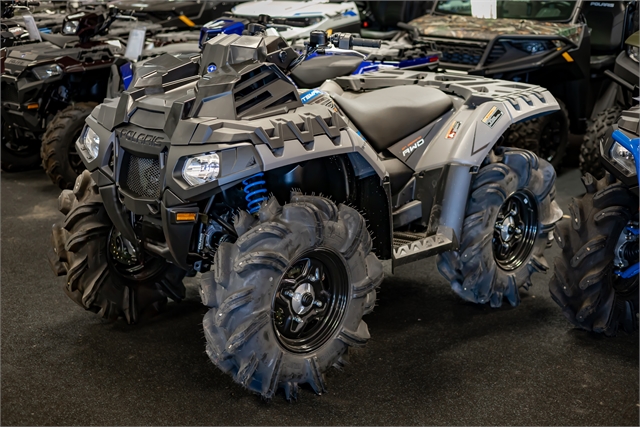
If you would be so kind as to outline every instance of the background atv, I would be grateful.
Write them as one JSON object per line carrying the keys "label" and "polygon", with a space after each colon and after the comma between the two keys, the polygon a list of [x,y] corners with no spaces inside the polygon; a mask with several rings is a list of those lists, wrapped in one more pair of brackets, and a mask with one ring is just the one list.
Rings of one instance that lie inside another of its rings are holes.
{"label": "background atv", "polygon": [[[410,44],[388,41],[371,40],[351,50],[342,49],[339,44],[320,49],[310,55],[291,72],[291,77],[299,88],[315,88],[321,85],[325,80],[352,74],[356,75],[381,69],[407,69],[434,70],[438,67],[439,52],[435,51],[431,43],[420,43]],[[275,35],[280,26],[273,23],[271,16],[261,15],[254,20],[228,16],[206,24],[202,28],[199,42],[201,47],[210,39],[220,34],[251,34],[252,23],[264,27]],[[309,42],[309,38],[297,40],[290,45],[298,52],[304,51]]]}
{"label": "background atv", "polygon": [[607,173],[598,181],[590,174],[586,174],[582,179],[588,193],[570,205],[570,219],[563,220],[557,227],[556,240],[562,249],[562,256],[555,259],[555,273],[549,285],[552,298],[562,307],[564,315],[575,325],[583,329],[614,336],[620,326],[629,333],[638,329],[639,290],[638,189],[640,165],[640,109],[635,107],[622,113],[617,125],[608,128],[609,138],[598,145]]}
{"label": "background atv", "polygon": [[589,174],[598,179],[602,178],[605,174],[605,170],[602,165],[599,147],[610,133],[610,128],[620,117],[622,110],[626,109],[637,103],[637,99],[640,95],[639,87],[640,75],[640,69],[638,63],[640,43],[640,32],[636,32],[625,41],[627,47],[625,51],[621,52],[616,59],[614,71],[606,70],[604,74],[612,80],[611,84],[604,92],[598,101],[599,107],[593,110],[599,111],[590,123],[582,143],[579,160],[582,173]]}
{"label": "background atv", "polygon": [[440,253],[437,266],[458,294],[466,300],[500,306],[505,298],[514,306],[519,303],[519,287],[529,287],[531,274],[548,269],[543,253],[551,231],[562,213],[554,200],[555,172],[549,163],[522,149],[492,149],[511,122],[554,111],[559,107],[549,92],[539,87],[470,76],[452,76],[428,72],[391,70],[344,77],[323,84],[316,96],[303,99],[287,75],[313,51],[331,44],[351,47],[369,42],[349,34],[313,32],[306,53],[300,56],[279,36],[219,35],[206,43],[201,55],[164,55],[139,65],[129,90],[93,110],[76,145],[87,167],[72,189],[63,191],[58,202],[67,219],[53,226],[53,249],[49,258],[56,274],[67,275],[65,291],[78,305],[111,319],[123,317],[132,323],[170,298],[180,300],[185,294],[180,280],[187,270],[200,271],[201,299],[210,309],[203,321],[209,358],[237,382],[268,399],[280,388],[287,398],[295,398],[299,384],[308,383],[318,394],[325,391],[324,371],[340,363],[348,347],[365,345],[370,336],[362,317],[372,311],[383,275],[380,259],[391,259],[394,267]]}
{"label": "background atv", "polygon": [[607,82],[602,72],[613,67],[615,57],[622,49],[623,42],[631,27],[635,2],[497,1],[497,20],[471,17],[472,1],[454,1],[437,1],[431,13],[408,23],[415,38],[436,42],[437,49],[443,52],[441,63],[444,68],[465,71],[471,74],[537,84],[549,89],[561,101],[559,113],[515,125],[506,136],[506,144],[530,149],[551,162],[555,167],[559,166],[566,151],[569,132],[583,134],[602,85]]}

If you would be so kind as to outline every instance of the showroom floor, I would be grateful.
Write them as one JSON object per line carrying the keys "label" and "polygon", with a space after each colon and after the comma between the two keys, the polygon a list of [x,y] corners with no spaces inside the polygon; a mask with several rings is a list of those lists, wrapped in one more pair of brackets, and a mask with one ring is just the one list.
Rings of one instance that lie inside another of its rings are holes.
{"label": "showroom floor", "polygon": [[[572,329],[550,297],[546,286],[550,276],[536,275],[533,289],[523,297],[521,307],[492,309],[461,302],[437,272],[434,259],[404,267],[384,281],[377,309],[366,318],[373,339],[365,349],[352,352],[350,364],[342,371],[331,370],[327,379],[329,393],[318,397],[306,388],[296,403],[289,404],[279,395],[269,405],[237,386],[232,379],[216,370],[205,353],[201,322],[204,311],[192,281],[186,302],[171,305],[167,313],[134,328],[122,323],[107,324],[76,306],[61,290],[64,279],[54,277],[44,256],[49,246],[51,224],[61,217],[56,208],[58,191],[41,170],[26,173],[2,174],[2,287],[1,291],[2,351],[1,424],[6,425],[70,424],[83,425],[218,425],[331,425],[348,424],[371,425],[392,424],[639,425],[638,336],[624,334],[612,339]],[[558,179],[557,196],[564,209],[572,196],[582,193],[577,170],[569,170]],[[559,250],[554,246],[546,256],[550,263]]]}

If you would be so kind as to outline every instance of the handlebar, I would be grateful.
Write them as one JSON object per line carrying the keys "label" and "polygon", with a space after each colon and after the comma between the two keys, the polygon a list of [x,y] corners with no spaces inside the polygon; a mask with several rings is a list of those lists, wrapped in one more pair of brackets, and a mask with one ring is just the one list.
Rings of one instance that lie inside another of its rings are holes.
{"label": "handlebar", "polygon": [[382,44],[382,40],[370,39],[365,39],[357,37],[352,38],[352,46],[356,47],[357,46],[361,47],[374,48],[380,48]]}

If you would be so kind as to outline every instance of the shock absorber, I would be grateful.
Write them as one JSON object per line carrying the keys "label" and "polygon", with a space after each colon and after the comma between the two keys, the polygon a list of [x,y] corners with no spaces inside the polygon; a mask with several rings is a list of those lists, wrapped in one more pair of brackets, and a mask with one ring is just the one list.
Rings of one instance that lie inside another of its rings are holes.
{"label": "shock absorber", "polygon": [[245,194],[245,199],[247,202],[247,211],[251,214],[256,213],[259,209],[262,202],[268,199],[267,195],[266,182],[264,178],[264,173],[260,172],[242,181],[243,186],[243,190]]}

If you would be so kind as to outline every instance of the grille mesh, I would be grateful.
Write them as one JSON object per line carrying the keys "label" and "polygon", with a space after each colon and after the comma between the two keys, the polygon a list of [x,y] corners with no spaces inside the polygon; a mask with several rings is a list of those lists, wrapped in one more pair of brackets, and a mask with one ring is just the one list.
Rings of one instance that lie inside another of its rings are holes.
{"label": "grille mesh", "polygon": [[126,181],[126,185],[129,190],[141,197],[150,198],[159,198],[160,194],[160,164],[158,158],[143,158],[131,155],[129,157],[128,171]]}
{"label": "grille mesh", "polygon": [[442,62],[449,63],[457,63],[471,65],[478,65],[486,47],[461,43],[450,43],[439,41],[436,44],[436,48],[442,52]]}

